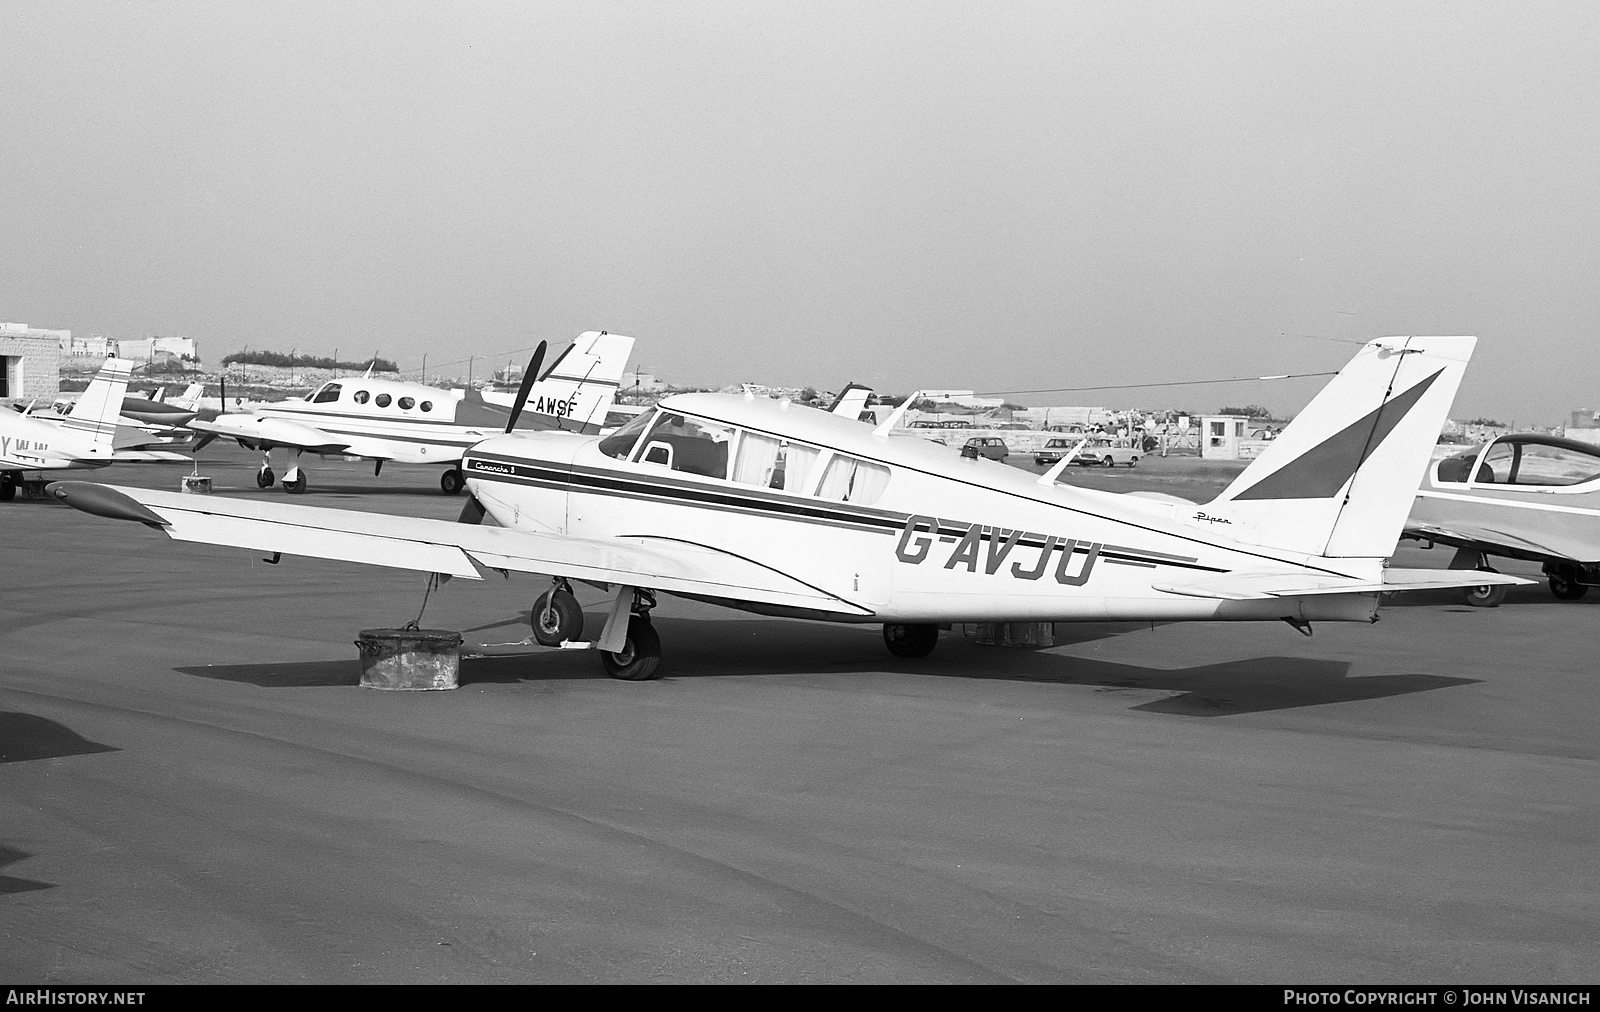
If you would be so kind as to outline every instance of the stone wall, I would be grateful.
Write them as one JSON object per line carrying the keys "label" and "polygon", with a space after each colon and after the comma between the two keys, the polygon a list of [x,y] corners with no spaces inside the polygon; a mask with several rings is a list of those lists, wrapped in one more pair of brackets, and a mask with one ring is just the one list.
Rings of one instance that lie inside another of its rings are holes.
{"label": "stone wall", "polygon": [[11,380],[20,372],[21,376],[20,390],[8,383],[7,395],[0,403],[19,403],[25,405],[31,400],[47,408],[57,396],[60,368],[59,342],[51,337],[5,334],[0,334],[0,356],[22,358],[19,371],[14,365],[8,370]]}

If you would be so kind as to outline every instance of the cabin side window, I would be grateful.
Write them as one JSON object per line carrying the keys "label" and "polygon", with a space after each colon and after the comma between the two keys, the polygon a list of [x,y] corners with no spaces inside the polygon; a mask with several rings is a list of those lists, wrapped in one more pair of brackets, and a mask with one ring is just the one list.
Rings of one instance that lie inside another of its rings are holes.
{"label": "cabin side window", "polygon": [[611,434],[604,437],[599,441],[598,447],[601,452],[610,457],[618,459],[628,459],[641,433],[648,427],[653,416],[652,412],[646,411],[635,416]]}
{"label": "cabin side window", "polygon": [[1513,480],[1520,485],[1559,486],[1575,485],[1600,477],[1600,457],[1571,448],[1530,443],[1521,445],[1520,459]]}
{"label": "cabin side window", "polygon": [[370,398],[369,392],[365,390],[359,390],[354,393],[352,398],[355,403],[360,404],[366,404]]}
{"label": "cabin side window", "polygon": [[312,403],[325,403],[338,401],[341,390],[341,383],[329,382],[316,392],[312,399]]}
{"label": "cabin side window", "polygon": [[717,423],[690,418],[671,412],[662,412],[643,439],[638,460],[643,463],[661,465],[675,471],[724,479],[728,476],[730,446],[735,430],[731,427]]}
{"label": "cabin side window", "polygon": [[740,441],[733,469],[732,480],[739,483],[764,487],[782,488],[783,474],[779,467],[779,457],[783,447],[780,439],[760,433],[745,432]]}
{"label": "cabin side window", "polygon": [[421,411],[426,412],[430,412],[432,409],[432,402],[424,400],[419,406]]}
{"label": "cabin side window", "polygon": [[824,473],[817,495],[823,498],[869,505],[880,499],[890,479],[890,471],[888,467],[837,453],[829,463]]}
{"label": "cabin side window", "polygon": [[386,393],[379,393],[374,400],[375,405],[381,408],[389,406],[391,399],[390,395]]}
{"label": "cabin side window", "polygon": [[411,410],[415,404],[414,398],[408,397],[400,397],[396,405],[403,410]]}

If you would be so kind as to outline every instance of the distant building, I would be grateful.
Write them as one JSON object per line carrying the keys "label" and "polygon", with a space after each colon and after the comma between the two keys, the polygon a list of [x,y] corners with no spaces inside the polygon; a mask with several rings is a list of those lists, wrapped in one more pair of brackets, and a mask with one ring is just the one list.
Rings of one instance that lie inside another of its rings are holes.
{"label": "distant building", "polygon": [[9,403],[25,403],[36,400],[48,406],[57,396],[60,371],[60,351],[62,334],[70,341],[70,332],[31,327],[22,323],[0,323],[0,400]]}
{"label": "distant building", "polygon": [[60,343],[60,352],[63,358],[102,360],[116,353],[116,340],[102,335],[92,334],[81,337],[73,337],[70,331],[62,331],[63,338]]}
{"label": "distant building", "polygon": [[199,360],[194,339],[171,336],[157,336],[147,338],[119,340],[115,341],[117,356],[142,364],[175,360],[198,365]]}
{"label": "distant building", "polygon": [[1596,421],[1597,409],[1578,409],[1571,412],[1571,419],[1568,429],[1593,429],[1599,427]]}

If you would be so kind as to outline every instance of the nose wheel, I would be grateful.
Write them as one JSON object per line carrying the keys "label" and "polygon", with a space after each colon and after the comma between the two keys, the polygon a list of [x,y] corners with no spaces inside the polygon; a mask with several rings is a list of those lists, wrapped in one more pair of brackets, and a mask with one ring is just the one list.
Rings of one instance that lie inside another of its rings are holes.
{"label": "nose wheel", "polygon": [[272,469],[264,466],[256,474],[256,483],[259,488],[269,488],[274,484],[276,476]]}
{"label": "nose wheel", "polygon": [[451,468],[444,472],[440,480],[440,487],[445,495],[457,495],[464,486],[464,477],[459,469]]}
{"label": "nose wheel", "polygon": [[558,585],[540,596],[535,602],[530,617],[534,639],[540,644],[546,646],[558,646],[565,641],[580,641],[582,637],[585,618],[579,603],[564,580],[559,581]]}

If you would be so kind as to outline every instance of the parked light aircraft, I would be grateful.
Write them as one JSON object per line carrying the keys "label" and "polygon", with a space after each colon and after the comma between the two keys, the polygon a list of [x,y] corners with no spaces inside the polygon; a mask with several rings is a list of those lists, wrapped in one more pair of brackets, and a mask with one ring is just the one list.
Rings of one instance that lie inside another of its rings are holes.
{"label": "parked light aircraft", "polygon": [[[487,403],[477,390],[457,391],[371,376],[371,369],[366,376],[328,381],[302,399],[265,404],[253,413],[224,413],[208,421],[192,421],[190,427],[203,433],[195,452],[217,437],[234,438],[241,446],[262,451],[263,461],[256,478],[258,487],[270,487],[275,478],[270,451],[279,450],[294,457],[281,481],[289,493],[304,493],[308,478],[297,462],[301,453],[338,454],[375,461],[376,474],[386,461],[444,466],[439,486],[447,494],[457,494],[464,485],[460,464],[464,450],[504,427],[510,409]],[[577,432],[598,433],[634,345],[631,337],[588,331],[564,352],[534,386],[522,418],[525,428],[558,428]]]}
{"label": "parked light aircraft", "polygon": [[[1487,560],[1492,555],[1541,562],[1553,596],[1566,601],[1583,598],[1591,586],[1600,586],[1600,446],[1534,432],[1503,435],[1469,451],[1440,460],[1430,467],[1414,502],[1404,536],[1458,548],[1451,568],[1492,572]],[[1506,594],[1504,585],[1482,585],[1465,590],[1466,602],[1478,606],[1497,606]]]}
{"label": "parked light aircraft", "polygon": [[113,444],[120,409],[133,363],[112,357],[107,359],[79,399],[75,413],[69,417],[47,421],[28,413],[0,412],[0,501],[11,501],[29,472],[62,470],[105,466],[113,462]]}
{"label": "parked light aircraft", "polygon": [[606,671],[625,680],[652,677],[661,651],[649,614],[660,592],[764,614],[882,625],[886,646],[898,657],[926,656],[946,623],[1135,620],[1282,620],[1307,633],[1315,620],[1373,621],[1385,591],[1529,582],[1507,575],[1385,568],[1476,339],[1468,337],[1394,337],[1369,342],[1296,419],[1219,497],[1201,507],[1169,497],[1110,493],[1056,484],[1065,462],[1039,476],[924,441],[887,438],[900,412],[875,429],[826,412],[740,395],[678,394],[605,438],[554,431],[501,434],[473,446],[462,459],[471,498],[453,522],[66,482],[50,486],[55,497],[87,512],[144,523],[174,538],[480,579],[484,570],[542,573],[555,580],[532,608],[535,638],[546,644],[581,643],[583,619],[568,580],[617,590],[596,642]]}

